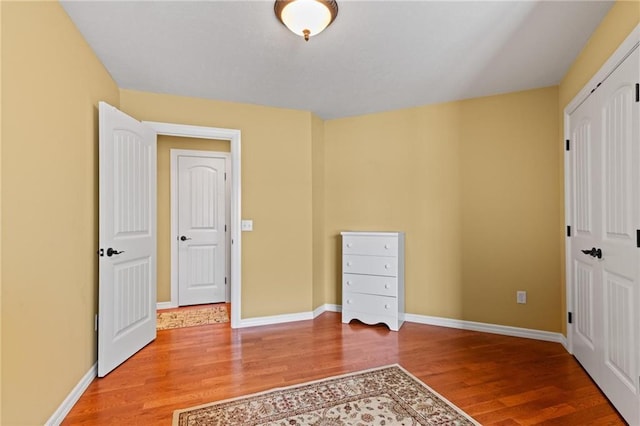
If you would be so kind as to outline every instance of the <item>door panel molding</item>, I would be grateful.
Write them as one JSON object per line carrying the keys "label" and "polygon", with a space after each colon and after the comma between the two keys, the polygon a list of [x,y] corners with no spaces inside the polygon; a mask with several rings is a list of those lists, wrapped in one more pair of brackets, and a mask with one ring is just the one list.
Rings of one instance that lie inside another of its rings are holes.
{"label": "door panel molding", "polygon": [[155,130],[158,135],[162,135],[192,138],[226,140],[230,142],[230,156],[231,166],[228,172],[227,180],[231,184],[230,199],[230,228],[228,233],[230,240],[230,272],[229,277],[231,289],[230,297],[232,306],[230,319],[232,328],[237,328],[241,326],[241,234],[240,230],[241,214],[241,130],[198,126],[159,122],[143,121],[149,126]]}

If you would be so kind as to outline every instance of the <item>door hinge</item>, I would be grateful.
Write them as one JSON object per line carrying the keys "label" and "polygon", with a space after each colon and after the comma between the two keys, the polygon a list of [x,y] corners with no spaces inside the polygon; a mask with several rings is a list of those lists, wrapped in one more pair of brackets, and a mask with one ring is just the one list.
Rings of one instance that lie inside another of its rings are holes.
{"label": "door hinge", "polygon": [[566,141],[566,151],[569,151],[570,149],[570,141],[568,138]]}
{"label": "door hinge", "polygon": [[636,83],[635,87],[636,91],[636,102],[640,102],[640,83]]}
{"label": "door hinge", "polygon": [[572,324],[572,312],[568,312],[568,323],[571,324]]}
{"label": "door hinge", "polygon": [[571,226],[567,226],[567,237],[571,237]]}

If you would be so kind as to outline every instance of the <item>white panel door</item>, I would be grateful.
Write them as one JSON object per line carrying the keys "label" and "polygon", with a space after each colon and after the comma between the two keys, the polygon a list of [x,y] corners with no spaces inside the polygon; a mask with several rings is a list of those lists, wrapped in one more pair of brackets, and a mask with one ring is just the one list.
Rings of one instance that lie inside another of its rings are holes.
{"label": "white panel door", "polygon": [[597,105],[594,97],[589,97],[571,116],[571,140],[571,182],[572,228],[571,263],[572,268],[574,308],[573,313],[573,353],[597,383],[599,375],[599,366],[601,362],[601,355],[598,348],[600,336],[602,335],[602,306],[599,302],[601,290],[601,277],[598,258],[590,255],[590,249],[598,247],[600,231],[600,195],[598,173],[600,145],[596,143],[600,123],[597,117]]}
{"label": "white panel door", "polygon": [[598,248],[602,249],[601,271],[602,289],[598,297],[603,302],[603,336],[603,364],[599,386],[630,425],[640,423],[640,250],[637,246],[637,231],[640,227],[640,105],[636,100],[636,84],[640,79],[640,54],[637,47],[633,54],[625,60],[595,93],[599,108],[601,151],[601,171],[599,179],[602,183],[602,231]]}
{"label": "white panel door", "polygon": [[104,102],[99,103],[99,305],[98,340],[98,376],[103,377],[156,337],[156,134],[153,130]]}
{"label": "white panel door", "polygon": [[226,251],[225,218],[225,159],[180,155],[178,159],[178,293],[179,306],[223,302],[225,301]]}
{"label": "white panel door", "polygon": [[571,239],[574,307],[575,320],[572,329],[574,354],[594,380],[629,424],[640,424],[640,250],[637,246],[640,242],[640,170],[640,104],[636,99],[636,84],[640,78],[640,55],[636,49],[570,117],[571,139],[571,215],[574,233]]}

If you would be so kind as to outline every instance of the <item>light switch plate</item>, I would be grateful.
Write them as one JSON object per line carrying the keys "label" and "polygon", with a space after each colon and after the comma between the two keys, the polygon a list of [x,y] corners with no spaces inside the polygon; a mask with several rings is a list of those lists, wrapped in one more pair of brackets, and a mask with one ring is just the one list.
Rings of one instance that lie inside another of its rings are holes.
{"label": "light switch plate", "polygon": [[253,221],[251,220],[242,220],[241,223],[241,230],[244,231],[252,231],[253,229]]}

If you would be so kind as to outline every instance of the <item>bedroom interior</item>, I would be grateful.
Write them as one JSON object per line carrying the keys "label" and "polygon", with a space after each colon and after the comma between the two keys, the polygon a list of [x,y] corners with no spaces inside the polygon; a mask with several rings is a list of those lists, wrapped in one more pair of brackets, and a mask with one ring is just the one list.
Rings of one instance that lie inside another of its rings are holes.
{"label": "bedroom interior", "polygon": [[[222,395],[232,397],[396,362],[469,413],[480,410],[482,388],[494,374],[518,375],[531,382],[535,390],[509,389],[512,407],[522,404],[530,415],[541,407],[580,419],[597,413],[604,418],[622,421],[567,351],[567,302],[565,260],[564,109],[640,22],[640,3],[619,0],[612,5],[557,84],[525,90],[326,120],[310,111],[144,91],[119,86],[58,2],[1,2],[0,11],[2,52],[0,296],[1,424],[56,424],[75,390],[88,388],[97,359],[95,320],[98,303],[98,190],[98,102],[105,101],[139,120],[234,129],[242,131],[242,217],[255,220],[255,231],[242,233],[242,322],[265,327],[230,329],[226,324],[162,332],[155,343],[103,387],[117,397],[139,370],[153,357],[187,357],[180,343],[201,352],[191,366],[171,366],[174,374],[202,375],[203,381],[185,389],[203,395],[178,397],[170,403],[177,409],[209,402]],[[342,303],[341,231],[402,231],[406,234],[405,323],[397,334],[384,326],[342,325],[337,311]],[[217,371],[202,371],[203,354],[222,350]],[[486,326],[486,332],[523,332],[528,339],[458,329],[476,324]],[[149,393],[140,404],[157,407],[163,404]],[[516,290],[527,290],[527,304],[515,303]],[[496,357],[522,356],[522,360],[499,365]],[[239,364],[253,369],[235,379],[232,374]],[[561,390],[553,389],[553,377],[567,378]],[[455,388],[462,383],[470,387],[471,396]],[[567,394],[584,405],[576,411]],[[533,394],[552,392],[547,401]],[[486,382],[472,384],[474,374]],[[307,372],[310,359],[318,368]],[[219,391],[202,390],[213,383]],[[276,324],[285,319],[306,321]],[[423,360],[432,352],[432,364]],[[292,340],[302,345],[297,353]]]}

